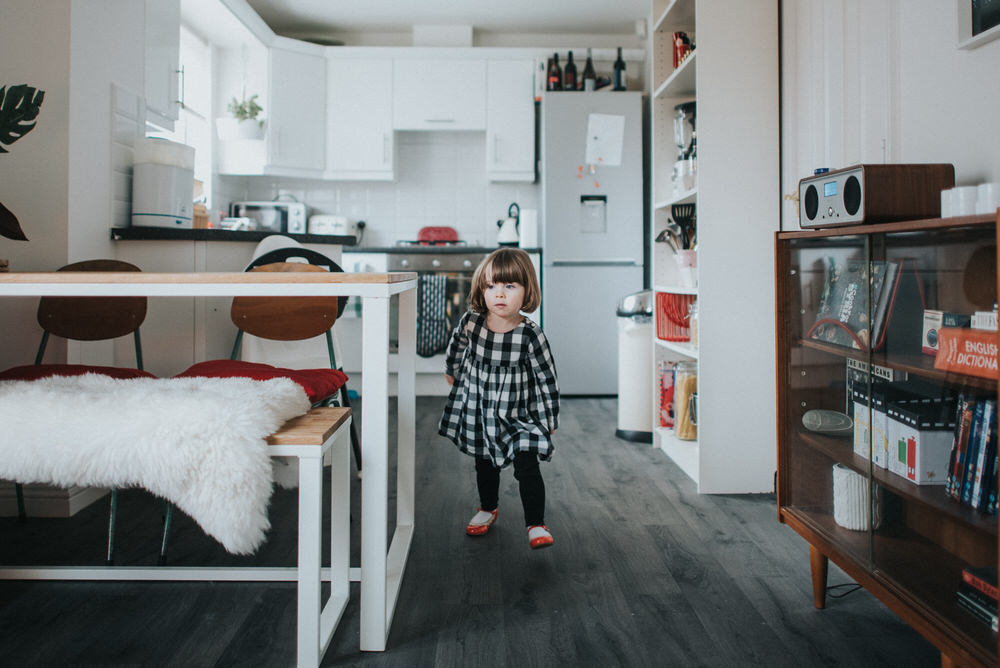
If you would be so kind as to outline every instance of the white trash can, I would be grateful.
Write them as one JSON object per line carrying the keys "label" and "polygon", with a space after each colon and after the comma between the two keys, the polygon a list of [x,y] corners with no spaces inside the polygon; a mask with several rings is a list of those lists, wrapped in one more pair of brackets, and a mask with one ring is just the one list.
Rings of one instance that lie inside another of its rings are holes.
{"label": "white trash can", "polygon": [[618,418],[616,436],[627,441],[652,443],[653,406],[652,332],[652,297],[650,291],[642,291],[624,296],[620,299],[616,313],[618,322]]}

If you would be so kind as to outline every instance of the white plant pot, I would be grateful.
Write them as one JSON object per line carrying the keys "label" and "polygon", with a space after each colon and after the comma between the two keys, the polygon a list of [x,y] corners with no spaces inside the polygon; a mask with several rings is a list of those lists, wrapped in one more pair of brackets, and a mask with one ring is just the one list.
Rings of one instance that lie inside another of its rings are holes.
{"label": "white plant pot", "polygon": [[216,119],[216,128],[220,140],[226,141],[246,139],[260,140],[264,138],[264,129],[262,125],[262,121],[254,120],[240,120],[230,117],[221,117]]}

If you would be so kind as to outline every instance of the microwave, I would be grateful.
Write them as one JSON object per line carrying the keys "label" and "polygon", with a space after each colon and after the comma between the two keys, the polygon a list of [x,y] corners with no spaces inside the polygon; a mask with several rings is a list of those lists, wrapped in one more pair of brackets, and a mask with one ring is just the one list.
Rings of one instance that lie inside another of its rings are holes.
{"label": "microwave", "polygon": [[252,229],[277,233],[306,234],[307,208],[304,203],[288,201],[243,201],[231,203],[229,213],[230,217],[249,218],[252,222]]}

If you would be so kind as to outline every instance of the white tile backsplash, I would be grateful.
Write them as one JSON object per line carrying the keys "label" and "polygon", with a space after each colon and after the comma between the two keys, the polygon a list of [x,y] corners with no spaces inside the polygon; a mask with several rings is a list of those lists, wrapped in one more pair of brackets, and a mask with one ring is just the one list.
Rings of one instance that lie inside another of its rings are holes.
{"label": "white tile backsplash", "polygon": [[367,221],[363,246],[388,246],[402,239],[415,239],[420,227],[446,225],[456,228],[461,238],[474,245],[492,245],[496,243],[497,220],[506,217],[509,205],[516,201],[522,209],[540,209],[541,185],[528,183],[492,183],[488,181],[485,166],[485,138],[482,132],[443,132],[397,132],[395,136],[396,178],[395,182],[356,182],[286,179],[267,177],[222,177],[217,188],[218,200],[214,208],[224,211],[231,200],[254,199],[270,200],[278,196],[290,196],[309,205],[311,213],[337,214]]}

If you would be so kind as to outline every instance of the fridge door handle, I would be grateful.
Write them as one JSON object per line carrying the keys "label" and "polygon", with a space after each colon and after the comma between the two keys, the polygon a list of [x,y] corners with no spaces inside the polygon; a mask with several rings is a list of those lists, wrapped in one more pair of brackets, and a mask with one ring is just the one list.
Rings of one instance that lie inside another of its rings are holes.
{"label": "fridge door handle", "polygon": [[623,258],[624,259],[568,259],[552,260],[551,266],[556,267],[579,266],[642,266],[634,259]]}

